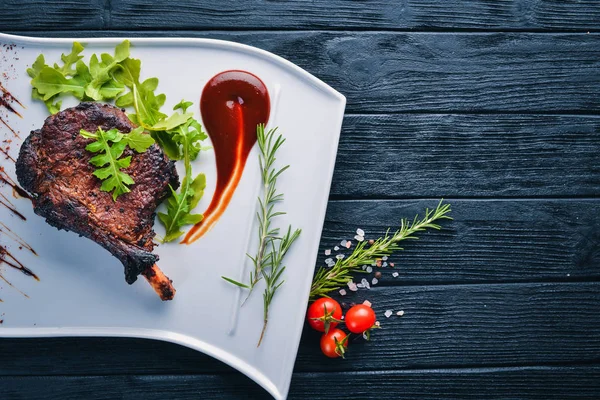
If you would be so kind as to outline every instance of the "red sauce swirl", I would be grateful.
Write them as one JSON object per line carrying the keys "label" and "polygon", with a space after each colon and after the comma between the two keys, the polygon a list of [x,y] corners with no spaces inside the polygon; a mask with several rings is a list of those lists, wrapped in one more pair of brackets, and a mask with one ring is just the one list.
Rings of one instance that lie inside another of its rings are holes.
{"label": "red sauce swirl", "polygon": [[204,125],[211,139],[216,158],[217,176],[216,189],[210,204],[204,214],[204,219],[190,230],[182,242],[188,244],[198,239],[212,228],[226,209],[239,182],[248,156],[256,141],[256,128],[259,123],[266,124],[269,118],[270,110],[270,98],[265,84],[256,76],[248,72],[239,70],[232,70],[222,72],[213,77],[206,85],[201,95],[200,108]]}

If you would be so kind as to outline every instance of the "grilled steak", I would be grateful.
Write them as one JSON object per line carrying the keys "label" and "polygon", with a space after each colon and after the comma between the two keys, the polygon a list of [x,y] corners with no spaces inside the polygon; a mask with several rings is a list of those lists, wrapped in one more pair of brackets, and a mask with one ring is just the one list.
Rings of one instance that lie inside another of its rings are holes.
{"label": "grilled steak", "polygon": [[88,161],[94,155],[84,149],[92,140],[80,136],[81,128],[94,133],[100,127],[106,131],[115,127],[125,134],[135,127],[121,109],[112,106],[93,103],[82,103],[76,107],[65,110],[47,118],[42,129],[33,131],[22,145],[16,166],[18,180],[25,190],[32,194],[35,213],[45,218],[50,225],[77,233],[93,240],[109,251],[124,264],[126,281],[131,285],[142,272],[150,280],[158,274],[164,277],[160,270],[152,269],[159,257],[153,253],[153,225],[156,209],[169,193],[169,184],[175,188],[179,185],[178,176],[173,162],[168,159],[156,143],[145,152],[140,154],[127,148],[123,156],[131,156],[131,165],[124,171],[135,179],[135,184],[130,186],[131,192],[120,196],[114,202],[111,193],[100,191],[101,180],[92,175],[94,168]]}

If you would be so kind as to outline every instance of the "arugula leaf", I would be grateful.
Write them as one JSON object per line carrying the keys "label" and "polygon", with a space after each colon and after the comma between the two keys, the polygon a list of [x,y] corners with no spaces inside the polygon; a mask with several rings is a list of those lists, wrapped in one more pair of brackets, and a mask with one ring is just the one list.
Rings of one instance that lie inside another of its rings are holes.
{"label": "arugula leaf", "polygon": [[193,113],[173,113],[169,118],[161,120],[152,126],[153,130],[161,131],[165,130],[170,131],[183,124],[184,124],[193,117]]}
{"label": "arugula leaf", "polygon": [[206,178],[204,174],[199,174],[192,182],[188,184],[187,176],[183,180],[181,193],[177,193],[171,188],[172,196],[168,198],[166,203],[167,207],[167,213],[158,213],[159,220],[162,222],[166,229],[166,233],[163,242],[169,242],[175,240],[185,233],[180,229],[186,225],[196,224],[203,219],[203,215],[190,213],[196,206],[203,195],[206,184]]}
{"label": "arugula leaf", "polygon": [[44,66],[36,77],[32,80],[32,84],[42,96],[44,101],[48,100],[54,96],[61,93],[71,93],[81,100],[85,93],[85,85],[83,85],[81,80],[74,78],[67,78],[58,71],[48,66]]}
{"label": "arugula leaf", "polygon": [[149,135],[143,133],[144,131],[143,127],[139,127],[134,129],[128,134],[124,136],[124,140],[130,148],[134,150],[139,153],[143,153],[144,152],[155,143],[154,139]]}
{"label": "arugula leaf", "polygon": [[76,70],[71,67],[84,57],[79,54],[85,49],[79,42],[74,42],[72,46],[72,50],[70,54],[62,54],[61,59],[64,65],[60,67],[55,63],[53,68],[65,76],[72,76],[76,74]]}
{"label": "arugula leaf", "polygon": [[[175,130],[168,132],[173,141],[178,147],[183,154],[183,158],[186,172],[181,186],[180,193],[176,193],[171,187],[172,196],[166,201],[167,213],[159,213],[159,219],[166,228],[166,233],[163,241],[168,242],[176,239],[184,233],[180,230],[185,225],[198,223],[203,219],[203,215],[191,213],[198,203],[203,195],[206,184],[206,179],[204,174],[199,174],[192,181],[192,172],[191,161],[197,157],[200,150],[199,141],[203,140],[208,136],[203,132],[199,123],[190,116],[187,121],[182,125],[177,126]],[[173,108],[181,112],[174,114],[183,116],[188,115],[186,111],[193,103],[182,101]]]}
{"label": "arugula leaf", "polygon": [[[32,98],[44,101],[50,113],[53,114],[59,111],[63,101],[56,101],[57,97],[62,93],[72,93],[82,100],[82,98],[80,86],[85,86],[84,81],[75,77],[81,73],[79,68],[73,70],[73,65],[80,63],[85,66],[80,60],[84,57],[80,55],[84,48],[79,42],[73,42],[71,53],[61,55],[61,59],[63,63],[62,68],[55,63],[53,68],[46,64],[43,54],[40,54],[30,68],[27,69],[27,73],[32,79]],[[74,77],[72,81],[67,78],[71,76]],[[48,69],[54,71],[49,73]]]}
{"label": "arugula leaf", "polygon": [[[61,101],[55,103],[54,99],[59,96],[54,96],[48,100],[44,100],[44,96],[34,87],[32,87],[32,98],[40,100],[44,102],[48,110],[51,114],[55,114],[56,112],[60,111]],[[27,69],[27,73],[32,79],[37,77],[41,71],[46,66],[45,60],[43,54],[40,54],[30,68]]]}
{"label": "arugula leaf", "polygon": [[[106,53],[100,55],[101,62],[96,54],[92,55],[89,65],[89,69],[92,79],[86,87],[85,94],[95,100],[100,100],[114,98],[122,91],[123,85],[114,81],[111,74],[116,68],[120,67],[120,63],[129,57],[129,52],[130,42],[127,40],[116,46],[114,57]],[[103,93],[102,88],[106,83],[111,81],[115,83],[110,83],[110,87],[115,88],[119,87],[122,90],[110,92],[110,96],[106,96],[107,90]]]}
{"label": "arugula leaf", "polygon": [[40,54],[30,68],[27,69],[27,73],[31,78],[35,78],[41,71],[44,66],[46,66],[45,59],[43,54]]}
{"label": "arugula leaf", "polygon": [[100,190],[108,192],[112,192],[114,202],[120,195],[131,192],[128,186],[135,183],[132,177],[121,170],[130,166],[131,160],[131,156],[121,158],[127,145],[138,153],[146,151],[154,142],[150,135],[142,134],[144,128],[140,127],[133,130],[128,134],[124,134],[120,132],[115,128],[105,131],[99,127],[97,131],[93,133],[83,130],[79,133],[86,138],[95,140],[86,146],[86,150],[98,154],[91,158],[89,162],[97,168],[92,174],[103,181]]}

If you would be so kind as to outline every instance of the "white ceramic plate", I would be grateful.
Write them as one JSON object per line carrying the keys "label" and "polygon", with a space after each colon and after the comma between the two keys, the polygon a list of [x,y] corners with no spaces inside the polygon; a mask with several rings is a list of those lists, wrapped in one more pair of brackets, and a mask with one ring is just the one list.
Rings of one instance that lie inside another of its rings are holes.
{"label": "white ceramic plate", "polygon": [[[220,279],[223,275],[245,280],[251,265],[245,254],[256,248],[254,216],[260,181],[256,147],[251,152],[240,183],[227,210],[209,233],[191,245],[168,244],[159,246],[160,267],[173,281],[178,293],[172,302],[161,302],[143,278],[130,287],[124,280],[122,264],[100,246],[71,232],[57,231],[34,214],[29,200],[14,198],[9,187],[1,187],[0,192],[9,198],[28,219],[25,223],[0,205],[0,220],[32,246],[40,256],[35,256],[3,234],[0,239],[18,259],[41,278],[38,282],[3,264],[0,271],[15,287],[29,296],[25,297],[17,290],[0,281],[0,320],[0,337],[105,336],[151,338],[177,343],[211,355],[244,373],[278,399],[286,398],[301,335],[306,306],[325,213],[346,99],[333,89],[293,64],[268,52],[231,42],[199,39],[132,39],[131,56],[142,60],[142,78],[156,76],[160,79],[159,92],[167,94],[167,110],[183,98],[194,101],[196,118],[201,119],[197,106],[203,86],[215,74],[228,69],[242,69],[258,75],[268,87],[273,102],[269,126],[279,126],[287,139],[278,157],[292,166],[278,182],[286,197],[281,207],[289,213],[282,221],[303,229],[302,235],[286,258],[286,282],[272,305],[269,327],[261,348],[256,347],[262,324],[262,285],[240,311],[241,291]],[[13,49],[0,47],[0,71],[8,74],[0,79],[4,87],[24,104],[25,109],[18,107],[24,118],[0,113],[22,138],[18,139],[0,123],[0,140],[13,139],[10,154],[16,159],[20,143],[31,130],[41,127],[48,114],[43,103],[31,99],[31,90],[26,70],[41,52],[48,63],[58,61],[62,52],[68,53],[74,39],[49,39],[27,38],[0,34],[0,44],[15,44]],[[198,210],[203,210],[209,203],[214,189],[216,169],[213,152],[204,152],[193,166],[195,171],[205,171],[209,186]],[[85,61],[93,53],[110,52],[124,39],[78,39],[85,47]],[[1,156],[0,163],[14,179],[14,164]],[[158,223],[154,225],[158,235],[163,233]],[[75,105],[74,101],[63,103],[63,107]]]}

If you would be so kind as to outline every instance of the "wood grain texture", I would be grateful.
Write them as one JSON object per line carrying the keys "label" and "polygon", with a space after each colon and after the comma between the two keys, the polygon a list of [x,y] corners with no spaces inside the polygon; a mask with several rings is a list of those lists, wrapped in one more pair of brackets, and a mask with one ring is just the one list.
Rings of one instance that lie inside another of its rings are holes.
{"label": "wood grain texture", "polygon": [[166,36],[203,37],[228,40],[251,45],[273,52],[297,64],[344,94],[348,100],[346,112],[352,113],[467,112],[487,113],[492,112],[530,113],[537,112],[600,113],[600,34],[547,34],[501,33],[464,34],[448,33],[334,32],[266,32],[172,31],[115,31],[47,32],[24,32],[37,35],[72,36],[143,36],[147,37]]}
{"label": "wood grain texture", "polygon": [[347,115],[344,121],[331,193],[334,198],[407,198],[424,196],[437,197],[481,197],[600,196],[600,118],[593,116],[503,115],[399,114],[395,115]]}
{"label": "wood grain texture", "polygon": [[100,29],[104,26],[105,8],[105,0],[65,0],[58,1],[30,0],[26,1],[18,0],[1,0],[0,5],[0,32],[16,29],[31,29],[40,30],[49,29],[53,30],[60,29]]}
{"label": "wood grain texture", "polygon": [[445,29],[490,30],[583,30],[598,29],[597,23],[600,18],[600,7],[596,1],[526,0],[504,0],[491,2],[483,0],[460,1],[428,0],[387,0],[307,2],[300,0],[276,1],[251,1],[237,0],[224,2],[217,0],[202,1],[182,0],[175,5],[167,0],[148,2],[143,0],[107,1],[102,0],[78,2],[50,2],[30,1],[23,3],[12,0],[6,0],[0,16],[0,26],[6,29],[87,29],[81,23],[89,18],[94,22],[88,29],[103,27],[107,29],[266,29],[407,29],[422,30]]}
{"label": "wood grain texture", "polygon": [[[554,0],[533,2],[524,0],[507,0],[491,2],[480,0],[463,1],[425,0],[406,0],[398,1],[388,0],[307,2],[300,0],[286,1],[252,2],[241,0],[223,2],[216,0],[197,2],[190,0],[180,1],[176,8],[167,0],[159,0],[150,4],[142,0],[114,1],[110,14],[109,29],[145,28],[150,29],[164,28],[175,29],[251,29],[255,28],[320,29],[429,29],[597,29],[600,16],[600,6],[592,1],[564,1]],[[136,16],[135,21],[131,19],[132,14]]]}
{"label": "wood grain texture", "polygon": [[[351,343],[346,361],[326,359],[319,351],[319,333],[306,328],[300,346],[295,368],[297,372],[314,371],[350,371],[452,367],[517,366],[566,363],[575,364],[600,362],[600,314],[596,311],[600,300],[600,283],[566,283],[377,287],[338,299],[347,303],[370,300],[384,328],[373,333],[373,340],[366,343],[359,337]],[[214,373],[232,372],[229,368],[194,351],[167,344],[137,340],[79,339],[25,340],[3,339],[0,343],[0,375],[36,375],[186,373]],[[388,319],[383,314],[387,309],[406,312],[403,317],[393,316]],[[272,324],[269,332],[285,328]],[[254,339],[248,338],[249,346]]]}
{"label": "wood grain texture", "polygon": [[[313,373],[294,374],[288,399],[336,399],[345,400],[349,398],[364,399],[413,399],[434,398],[439,400],[497,398],[540,399],[573,399],[594,398],[600,389],[600,367],[543,367],[474,369],[455,370],[391,371],[317,374]],[[241,375],[195,375],[173,376],[168,375],[152,376],[131,375],[124,376],[48,377],[0,377],[0,393],[8,399],[65,400],[111,399],[130,400],[136,399],[153,400],[242,399],[267,399],[267,394],[256,385]]]}
{"label": "wood grain texture", "polygon": [[[421,240],[402,243],[405,250],[387,260],[394,262],[399,278],[393,278],[389,269],[383,271],[382,284],[394,285],[448,283],[523,282],[530,281],[600,279],[600,202],[593,200],[451,200],[453,221],[444,221],[441,232],[428,232],[421,235]],[[324,249],[331,249],[343,239],[352,239],[357,228],[365,230],[367,239],[382,236],[388,227],[396,229],[401,218],[411,218],[438,204],[436,200],[417,201],[337,201],[329,203],[317,264],[324,265]]]}

